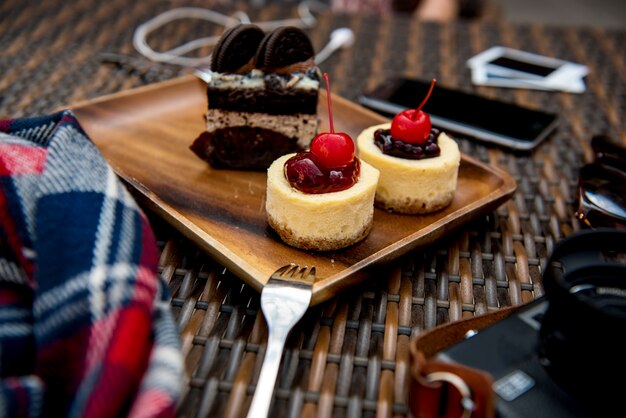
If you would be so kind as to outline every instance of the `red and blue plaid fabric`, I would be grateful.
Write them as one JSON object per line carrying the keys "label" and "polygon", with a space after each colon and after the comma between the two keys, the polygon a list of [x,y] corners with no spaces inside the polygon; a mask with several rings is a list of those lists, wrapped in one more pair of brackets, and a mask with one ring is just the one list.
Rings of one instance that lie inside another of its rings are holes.
{"label": "red and blue plaid fabric", "polygon": [[40,117],[0,121],[0,417],[173,417],[182,385],[182,356],[178,331],[170,310],[167,286],[157,274],[159,255],[154,235],[145,216],[80,126],[70,110]]}

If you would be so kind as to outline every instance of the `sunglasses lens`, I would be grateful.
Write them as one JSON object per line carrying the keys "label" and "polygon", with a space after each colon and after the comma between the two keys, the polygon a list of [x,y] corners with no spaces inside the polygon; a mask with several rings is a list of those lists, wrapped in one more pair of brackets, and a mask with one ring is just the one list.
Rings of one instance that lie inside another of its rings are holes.
{"label": "sunglasses lens", "polygon": [[609,226],[616,227],[626,227],[626,173],[619,170],[596,163],[584,166],[580,171],[579,184],[579,209],[576,215],[587,224],[593,227]]}

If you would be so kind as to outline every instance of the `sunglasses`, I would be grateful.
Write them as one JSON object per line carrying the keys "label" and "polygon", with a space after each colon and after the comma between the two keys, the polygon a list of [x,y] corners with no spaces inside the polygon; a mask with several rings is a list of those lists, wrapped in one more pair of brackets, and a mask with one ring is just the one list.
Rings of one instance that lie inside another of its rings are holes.
{"label": "sunglasses", "polygon": [[606,135],[597,135],[592,138],[591,146],[596,156],[595,161],[582,167],[579,173],[578,192],[579,206],[576,212],[576,217],[592,228],[608,227],[619,228],[626,228],[626,146],[618,143]]}

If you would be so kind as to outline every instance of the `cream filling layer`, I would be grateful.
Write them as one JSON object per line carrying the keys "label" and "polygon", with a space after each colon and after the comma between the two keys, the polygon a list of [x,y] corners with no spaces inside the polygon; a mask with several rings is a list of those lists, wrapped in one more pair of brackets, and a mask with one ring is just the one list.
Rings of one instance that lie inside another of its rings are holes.
{"label": "cream filling layer", "polygon": [[[256,89],[265,89],[264,71],[255,69],[246,74],[228,74],[209,71],[205,72],[205,80],[212,89],[231,89],[235,88],[239,89],[243,88]],[[289,77],[277,77],[277,81],[285,88],[308,90],[315,90],[319,89],[319,81],[307,76],[303,73],[294,73]]]}
{"label": "cream filling layer", "polygon": [[261,128],[271,130],[279,133],[291,138],[297,138],[297,143],[302,149],[306,149],[317,133],[319,122],[319,118],[315,115],[302,114],[290,115],[271,115],[264,113],[254,113],[218,110],[214,109],[210,109],[206,114],[206,131],[211,132],[219,129],[230,128],[245,127]]}

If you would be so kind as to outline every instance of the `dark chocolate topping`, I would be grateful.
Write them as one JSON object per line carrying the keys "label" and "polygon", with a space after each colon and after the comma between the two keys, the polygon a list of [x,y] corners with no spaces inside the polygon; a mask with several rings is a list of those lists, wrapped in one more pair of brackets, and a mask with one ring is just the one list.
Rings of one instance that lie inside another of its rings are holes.
{"label": "dark chocolate topping", "polygon": [[276,29],[270,32],[264,37],[259,46],[256,56],[256,67],[262,70],[279,68],[289,66],[293,64],[304,62],[313,58],[315,54],[313,46],[307,34],[299,28],[290,26],[284,26]]}
{"label": "dark chocolate topping", "polygon": [[256,52],[264,36],[264,32],[257,26],[252,24],[240,24],[225,31],[216,45],[212,53],[211,66],[212,71],[224,73],[243,73],[249,71],[247,64],[253,64]]}

